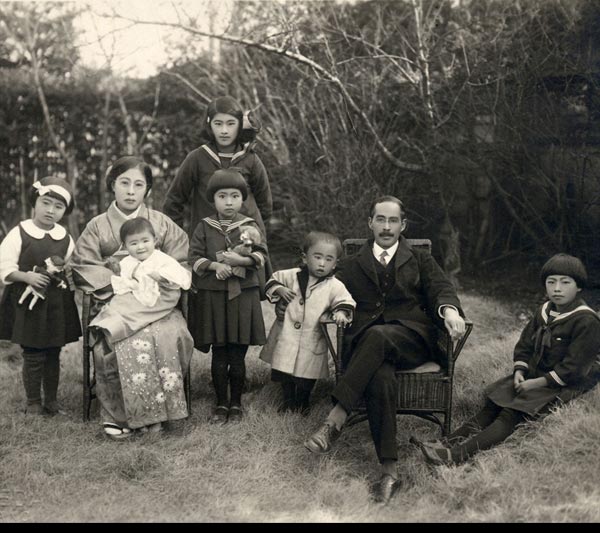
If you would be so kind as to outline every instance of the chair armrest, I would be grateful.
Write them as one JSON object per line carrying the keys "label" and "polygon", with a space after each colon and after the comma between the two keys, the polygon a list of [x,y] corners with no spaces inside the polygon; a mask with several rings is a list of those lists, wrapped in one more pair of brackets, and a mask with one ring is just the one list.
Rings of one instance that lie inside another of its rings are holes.
{"label": "chair armrest", "polygon": [[89,292],[82,292],[82,310],[81,319],[82,329],[85,337],[86,332],[89,322],[89,318],[93,295]]}
{"label": "chair armrest", "polygon": [[[342,372],[341,355],[343,351],[343,339],[345,326],[336,324],[334,320],[325,317],[321,317],[320,322],[321,329],[326,341],[330,353],[334,362],[336,374],[336,383],[341,376]],[[328,327],[331,323],[336,325],[336,345],[334,345],[329,334]]]}
{"label": "chair armrest", "polygon": [[445,327],[439,327],[440,334],[440,345],[448,359],[448,364],[449,368],[453,365],[460,354],[473,328],[473,322],[469,320],[465,320],[465,332],[461,338],[454,342]]}

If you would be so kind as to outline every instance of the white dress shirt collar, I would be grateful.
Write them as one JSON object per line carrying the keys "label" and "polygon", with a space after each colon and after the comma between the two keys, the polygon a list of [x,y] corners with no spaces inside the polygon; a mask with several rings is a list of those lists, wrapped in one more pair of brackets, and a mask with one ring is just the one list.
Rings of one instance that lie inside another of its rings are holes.
{"label": "white dress shirt collar", "polygon": [[373,244],[373,254],[376,260],[380,262],[380,257],[384,249],[388,254],[386,258],[386,264],[388,264],[391,259],[397,251],[399,244],[398,240],[394,245],[387,249],[381,248],[375,241]]}

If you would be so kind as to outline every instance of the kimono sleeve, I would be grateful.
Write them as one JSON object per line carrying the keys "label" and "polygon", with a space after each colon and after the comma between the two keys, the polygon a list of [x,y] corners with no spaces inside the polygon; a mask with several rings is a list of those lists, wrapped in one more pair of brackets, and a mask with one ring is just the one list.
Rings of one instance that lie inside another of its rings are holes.
{"label": "kimono sleeve", "polygon": [[567,354],[551,371],[544,375],[551,387],[559,387],[575,385],[588,374],[590,369],[598,357],[600,349],[600,320],[590,313],[577,320],[574,325]]}
{"label": "kimono sleeve", "polygon": [[191,273],[179,263],[171,257],[164,257],[158,270],[158,273],[173,286],[175,286],[184,290],[189,290],[191,285]]}
{"label": "kimono sleeve", "polygon": [[87,225],[75,244],[75,248],[68,263],[71,269],[75,285],[81,290],[85,292],[93,292],[98,299],[105,299],[112,294],[111,281],[111,277],[113,273],[105,264],[101,251],[101,240],[98,227],[95,221],[91,220]]}
{"label": "kimono sleeve", "polygon": [[164,233],[163,240],[160,247],[161,251],[181,263],[185,263],[188,257],[189,245],[189,240],[185,231],[175,223],[166,217],[164,217]]}

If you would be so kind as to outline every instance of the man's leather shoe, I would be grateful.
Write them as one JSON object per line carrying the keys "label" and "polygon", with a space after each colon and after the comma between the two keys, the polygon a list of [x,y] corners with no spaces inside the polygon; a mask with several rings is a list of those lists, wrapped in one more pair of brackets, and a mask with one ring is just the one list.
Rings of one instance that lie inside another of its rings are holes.
{"label": "man's leather shoe", "polygon": [[397,493],[400,488],[401,484],[400,480],[394,478],[388,474],[383,474],[376,484],[373,487],[373,499],[377,502],[387,505],[391,498]]}
{"label": "man's leather shoe", "polygon": [[313,434],[304,442],[304,446],[313,453],[318,454],[326,454],[330,452],[332,448],[332,445],[337,439],[342,432],[336,428],[334,424],[326,422]]}

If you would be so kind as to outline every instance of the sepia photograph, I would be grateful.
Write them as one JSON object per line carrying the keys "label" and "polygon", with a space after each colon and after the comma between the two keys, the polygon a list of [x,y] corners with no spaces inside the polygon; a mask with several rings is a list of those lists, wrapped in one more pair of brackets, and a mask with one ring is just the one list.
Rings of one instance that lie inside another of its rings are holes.
{"label": "sepia photograph", "polygon": [[0,0],[0,523],[600,523],[600,1],[587,0]]}

